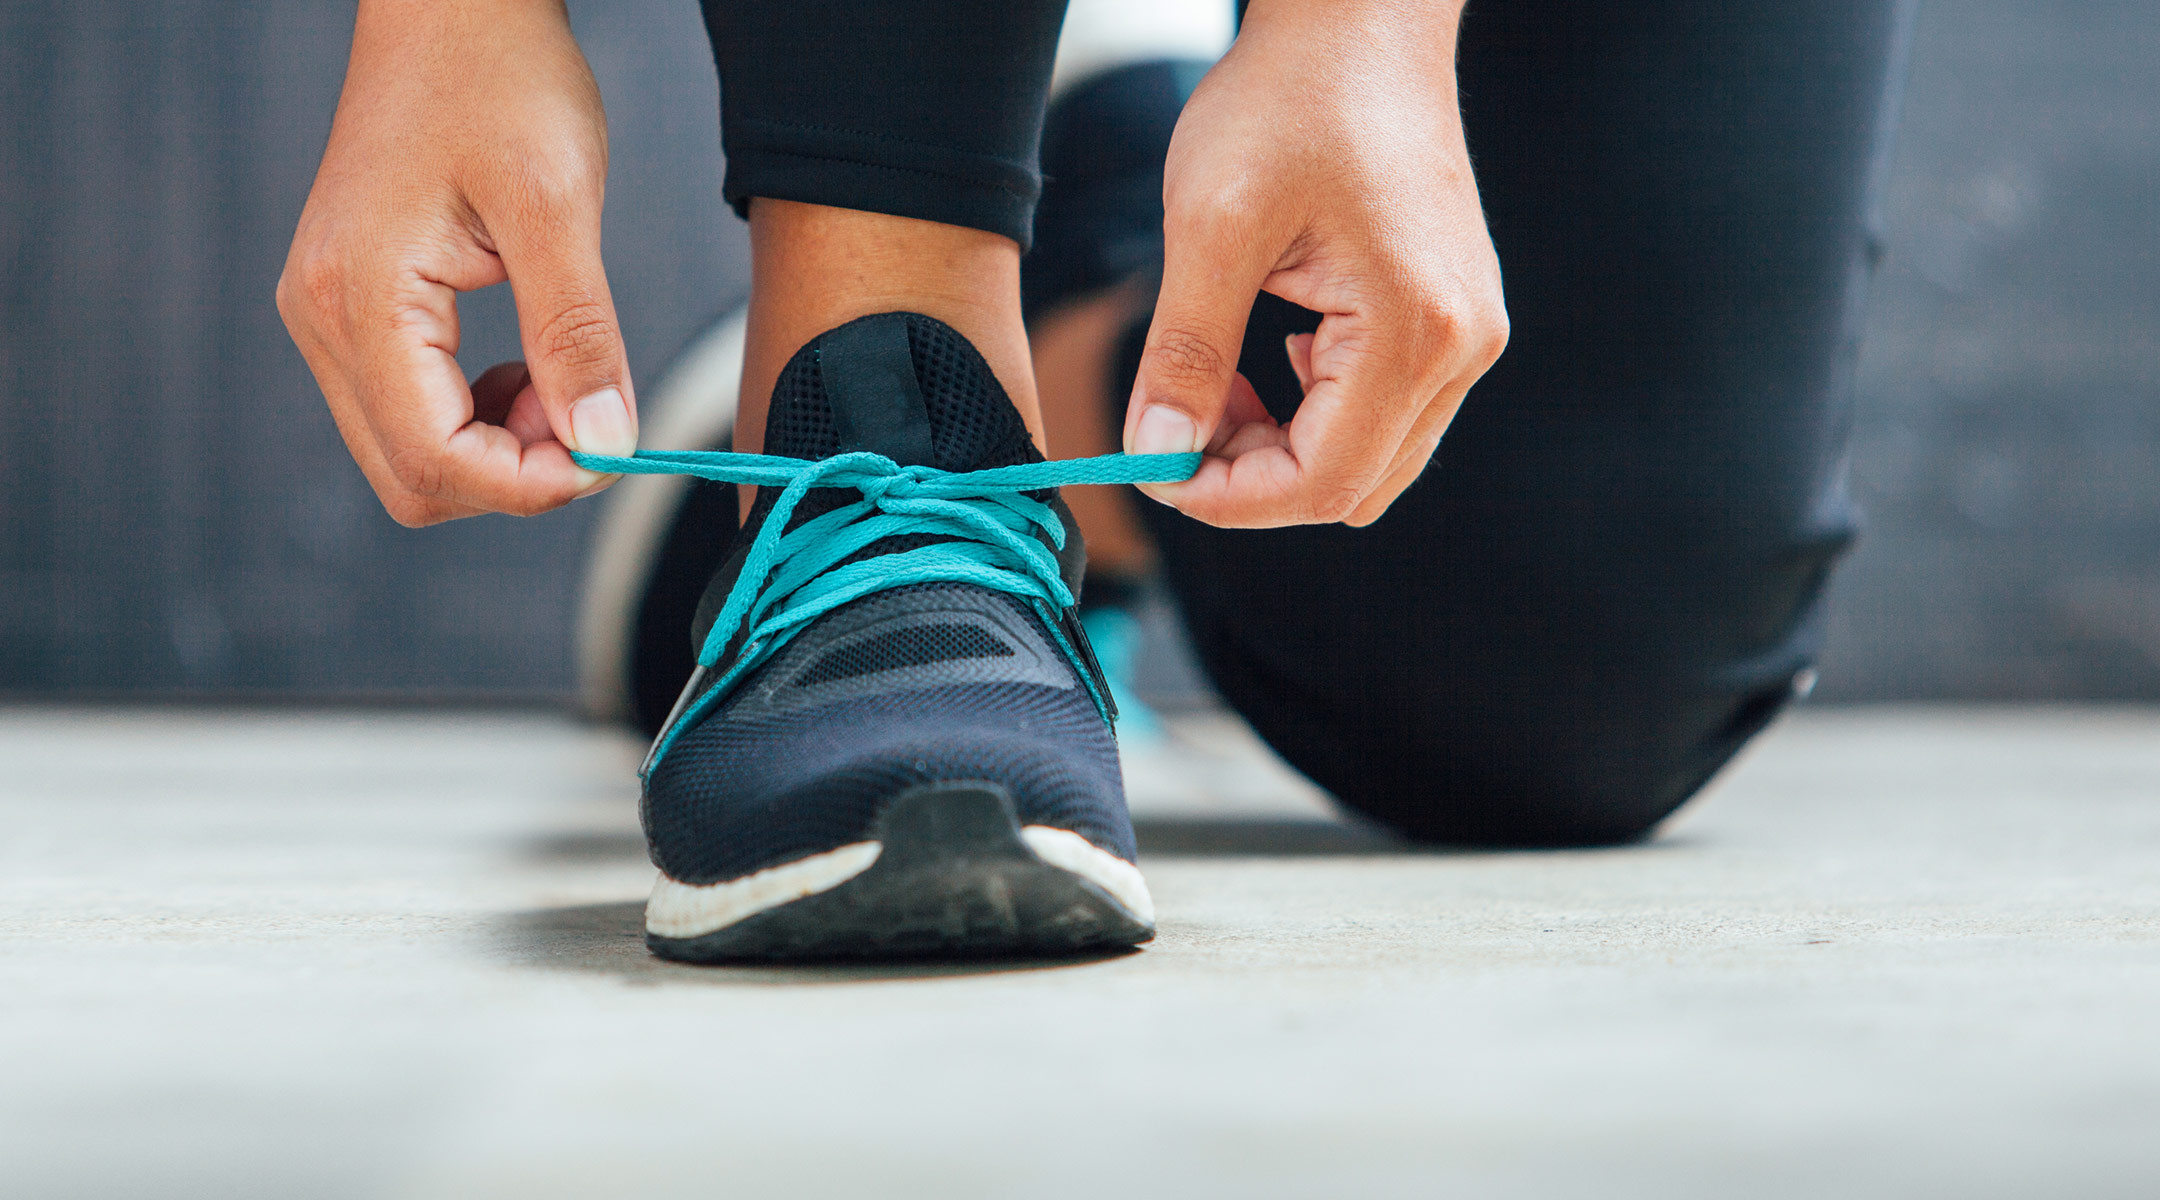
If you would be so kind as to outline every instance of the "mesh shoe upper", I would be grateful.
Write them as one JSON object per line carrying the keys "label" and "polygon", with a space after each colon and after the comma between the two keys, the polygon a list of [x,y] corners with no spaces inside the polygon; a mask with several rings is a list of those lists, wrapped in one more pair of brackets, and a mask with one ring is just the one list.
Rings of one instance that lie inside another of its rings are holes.
{"label": "mesh shoe upper", "polygon": [[[1012,596],[969,584],[939,582],[874,593],[822,615],[675,737],[646,778],[644,816],[652,858],[671,878],[690,883],[716,882],[869,838],[883,802],[908,786],[943,780],[992,781],[1012,794],[1021,822],[1066,828],[1128,861],[1134,857],[1114,739],[1078,672],[1029,604]],[[949,326],[916,314],[884,314],[828,333],[799,352],[780,376],[768,419],[767,452],[811,460],[861,448],[955,472],[1040,461],[1022,421],[980,355]],[[892,359],[904,328],[907,380],[845,358],[883,336]],[[841,488],[813,492],[791,519],[790,528],[857,497]],[[694,634],[701,643],[740,560],[716,577]],[[855,558],[908,549],[931,539],[910,535],[882,539]],[[752,530],[771,510],[769,493],[752,509]]]}

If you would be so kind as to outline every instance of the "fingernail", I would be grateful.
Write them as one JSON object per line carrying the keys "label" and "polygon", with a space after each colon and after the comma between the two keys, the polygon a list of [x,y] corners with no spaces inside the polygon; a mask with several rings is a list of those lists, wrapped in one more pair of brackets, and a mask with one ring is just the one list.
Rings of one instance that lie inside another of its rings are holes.
{"label": "fingernail", "polygon": [[625,456],[633,454],[636,448],[636,431],[627,406],[618,388],[608,388],[579,399],[571,407],[569,415],[575,450],[590,454]]}
{"label": "fingernail", "polygon": [[1131,450],[1135,454],[1166,454],[1187,453],[1199,448],[1197,427],[1190,417],[1179,410],[1155,403],[1144,409],[1135,427]]}

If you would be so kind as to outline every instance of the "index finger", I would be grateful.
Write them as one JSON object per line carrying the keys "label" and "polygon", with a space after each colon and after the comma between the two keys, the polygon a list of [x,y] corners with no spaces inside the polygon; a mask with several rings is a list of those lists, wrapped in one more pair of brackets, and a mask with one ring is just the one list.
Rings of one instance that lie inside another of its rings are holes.
{"label": "index finger", "polygon": [[454,289],[439,281],[415,277],[405,282],[383,315],[357,331],[358,368],[354,391],[386,464],[400,484],[416,494],[465,507],[530,516],[558,507],[592,487],[602,478],[577,466],[557,441],[523,444],[507,429],[476,420],[472,393],[455,358],[459,338]]}
{"label": "index finger", "polygon": [[1431,394],[1420,361],[1383,350],[1397,339],[1376,321],[1356,314],[1333,313],[1324,317],[1314,338],[1311,359],[1313,381],[1281,440],[1239,453],[1235,441],[1208,456],[1192,479],[1176,485],[1157,485],[1149,490],[1186,514],[1207,523],[1227,527],[1268,527],[1305,523],[1334,523],[1348,518],[1382,481]]}

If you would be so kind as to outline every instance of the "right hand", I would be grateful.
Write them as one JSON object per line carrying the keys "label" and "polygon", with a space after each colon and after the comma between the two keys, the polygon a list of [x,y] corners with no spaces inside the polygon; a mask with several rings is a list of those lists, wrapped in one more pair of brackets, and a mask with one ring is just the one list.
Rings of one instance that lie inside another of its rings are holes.
{"label": "right hand", "polygon": [[[605,120],[597,87],[571,32],[561,0],[361,0],[349,68],[326,151],[277,289],[278,309],[323,390],[346,445],[392,517],[410,527],[491,511],[530,515],[553,509],[614,480],[576,467],[568,450],[628,456],[636,445],[635,405],[619,326],[601,260],[601,215],[607,154]],[[527,364],[497,365],[468,387],[455,356],[460,340],[455,294],[506,281],[512,286]]]}
{"label": "right hand", "polygon": [[[1192,479],[1141,489],[1193,518],[1225,528],[1375,521],[1419,477],[1470,387],[1500,356],[1509,331],[1498,259],[1486,228],[1458,109],[1454,62],[1459,0],[1251,0],[1233,48],[1211,69],[1181,113],[1165,164],[1164,275],[1128,412],[1125,437],[1133,452],[1205,452]],[[1317,331],[1285,346],[1305,393],[1292,420],[1279,425],[1237,370],[1248,313],[1261,290],[1322,314]]]}

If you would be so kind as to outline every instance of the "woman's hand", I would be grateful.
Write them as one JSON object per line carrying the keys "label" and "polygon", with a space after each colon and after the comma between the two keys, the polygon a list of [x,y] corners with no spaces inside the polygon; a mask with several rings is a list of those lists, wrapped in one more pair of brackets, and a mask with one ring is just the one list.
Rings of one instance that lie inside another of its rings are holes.
{"label": "woman's hand", "polygon": [[[1500,355],[1509,335],[1498,264],[1483,220],[1457,110],[1453,52],[1460,0],[1253,0],[1234,48],[1202,81],[1176,128],[1166,168],[1165,276],[1125,425],[1125,443],[1131,452],[1207,451],[1200,473],[1186,483],[1146,487],[1151,495],[1210,525],[1252,527],[1376,520],[1423,469],[1467,390]],[[1323,314],[1317,333],[1285,347],[1307,392],[1292,422],[1278,426],[1236,370],[1247,314],[1261,289]]]}
{"label": "woman's hand", "polygon": [[[599,253],[607,147],[601,100],[559,0],[361,0],[348,73],[326,152],[278,287],[279,310],[320,384],[348,448],[394,519],[411,526],[492,511],[531,514],[557,507],[610,481],[573,465],[566,448],[620,455],[634,452],[637,426],[626,358]],[[512,285],[528,363],[497,366],[468,387],[454,356],[460,342],[455,294],[507,281]]]}

